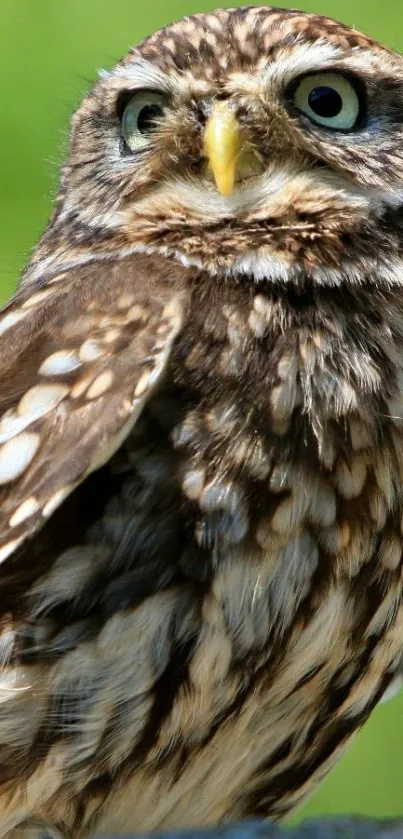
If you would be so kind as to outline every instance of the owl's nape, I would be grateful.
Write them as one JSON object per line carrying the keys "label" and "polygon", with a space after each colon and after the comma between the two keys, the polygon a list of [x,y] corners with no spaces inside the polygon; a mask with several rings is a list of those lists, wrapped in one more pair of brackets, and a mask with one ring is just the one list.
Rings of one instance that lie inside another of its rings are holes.
{"label": "owl's nape", "polygon": [[0,836],[16,839],[46,831],[77,839],[99,833],[128,833],[256,816],[280,818],[299,803],[332,765],[381,697],[398,683],[403,644],[402,571],[403,388],[402,181],[403,59],[343,24],[302,12],[248,7],[189,17],[152,35],[98,81],[73,118],[71,150],[52,217],[14,297],[0,314],[0,673]]}

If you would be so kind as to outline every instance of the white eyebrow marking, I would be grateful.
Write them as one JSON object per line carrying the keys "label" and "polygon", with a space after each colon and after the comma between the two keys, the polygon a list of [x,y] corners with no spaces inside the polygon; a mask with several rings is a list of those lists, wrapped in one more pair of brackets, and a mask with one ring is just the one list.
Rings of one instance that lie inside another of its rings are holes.
{"label": "white eyebrow marking", "polygon": [[[287,83],[297,76],[304,73],[328,68],[329,64],[345,57],[345,53],[322,38],[314,43],[295,43],[295,48],[291,46],[278,51],[275,61],[268,62],[264,55],[256,68],[256,73],[231,72],[228,84],[228,90],[240,89],[256,93],[274,85]],[[196,90],[200,93],[208,93],[211,89],[211,83],[207,80],[195,79],[189,74],[167,74],[147,60],[133,57],[133,61],[110,71],[101,71],[102,80],[111,81],[115,79],[127,84],[128,88],[156,88],[169,93],[178,92],[185,95]]]}
{"label": "white eyebrow marking", "polygon": [[141,88],[159,89],[164,91],[171,92],[173,87],[172,81],[169,76],[150,62],[145,59],[139,59],[121,66],[115,68],[101,78],[109,81],[116,78],[122,81],[126,81],[128,87]]}
{"label": "white eyebrow marking", "polygon": [[227,86],[228,91],[232,93],[239,91],[252,95],[278,97],[278,90],[271,92],[271,88],[282,88],[294,79],[308,72],[317,72],[330,69],[337,71],[337,61],[346,57],[343,51],[323,40],[319,40],[314,44],[295,44],[295,49],[291,46],[278,51],[274,61],[268,61],[263,55],[255,73],[237,72],[231,73]]}
{"label": "white eyebrow marking", "polygon": [[308,72],[328,69],[329,63],[331,64],[338,59],[345,57],[345,53],[340,49],[330,44],[324,40],[319,40],[313,44],[311,43],[295,43],[295,50],[291,48],[279,50],[273,63],[268,63],[262,68],[263,72],[261,77],[264,84],[280,83],[284,84],[301,74]]}
{"label": "white eyebrow marking", "polygon": [[119,83],[119,90],[123,83],[129,89],[143,88],[150,89],[156,89],[169,94],[179,93],[183,96],[190,95],[195,93],[204,94],[211,92],[212,86],[208,80],[194,78],[190,72],[176,72],[172,70],[168,75],[145,59],[132,60],[134,62],[112,69],[108,76],[102,77],[106,81],[113,84],[114,79]]}

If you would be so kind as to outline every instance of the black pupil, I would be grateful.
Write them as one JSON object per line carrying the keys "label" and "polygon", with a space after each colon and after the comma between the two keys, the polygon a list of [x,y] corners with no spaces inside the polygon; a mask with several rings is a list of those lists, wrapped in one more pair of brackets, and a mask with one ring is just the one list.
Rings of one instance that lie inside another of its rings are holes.
{"label": "black pupil", "polygon": [[334,88],[326,86],[320,86],[313,89],[310,93],[308,99],[309,106],[314,113],[323,118],[331,118],[337,116],[343,108],[343,102],[341,96]]}
{"label": "black pupil", "polygon": [[145,134],[153,130],[155,127],[157,119],[162,115],[162,107],[156,104],[151,104],[143,107],[138,115],[137,126],[140,133]]}

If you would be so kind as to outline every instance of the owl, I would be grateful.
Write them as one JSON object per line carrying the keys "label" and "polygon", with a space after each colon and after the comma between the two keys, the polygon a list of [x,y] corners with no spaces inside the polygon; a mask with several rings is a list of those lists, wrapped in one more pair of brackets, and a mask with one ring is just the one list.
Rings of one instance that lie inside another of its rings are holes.
{"label": "owl", "polygon": [[96,84],[73,117],[70,154],[50,221],[15,294],[0,315],[0,604],[0,837],[82,837],[214,824],[244,817],[281,817],[297,805],[329,769],[398,676],[403,647],[402,565],[403,479],[403,59],[358,32],[324,17],[268,7],[246,7],[190,16],[146,38]]}

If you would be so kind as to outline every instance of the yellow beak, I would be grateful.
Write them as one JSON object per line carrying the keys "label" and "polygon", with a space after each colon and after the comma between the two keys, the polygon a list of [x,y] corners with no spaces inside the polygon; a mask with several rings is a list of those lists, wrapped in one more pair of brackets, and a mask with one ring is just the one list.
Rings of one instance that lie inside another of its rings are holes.
{"label": "yellow beak", "polygon": [[206,126],[204,138],[204,153],[209,162],[218,190],[224,197],[232,194],[236,177],[238,160],[242,149],[242,141],[239,123],[226,101],[219,101],[214,105]]}

